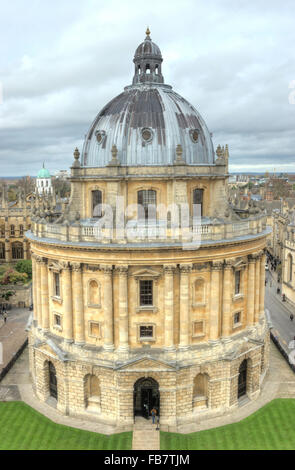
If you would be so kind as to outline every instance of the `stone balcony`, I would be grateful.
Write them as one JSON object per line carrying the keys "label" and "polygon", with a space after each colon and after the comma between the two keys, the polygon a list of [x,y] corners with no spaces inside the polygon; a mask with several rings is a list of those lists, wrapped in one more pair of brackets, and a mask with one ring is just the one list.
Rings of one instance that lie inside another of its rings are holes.
{"label": "stone balcony", "polygon": [[97,245],[114,244],[127,245],[125,244],[148,243],[162,243],[166,245],[178,243],[200,242],[200,244],[210,244],[214,242],[224,242],[242,238],[242,239],[249,238],[265,234],[267,230],[266,223],[266,217],[263,213],[238,221],[223,221],[221,222],[216,219],[202,218],[201,223],[192,223],[191,219],[189,226],[181,229],[174,229],[169,222],[158,220],[153,223],[148,223],[131,220],[128,221],[124,228],[99,228],[98,219],[91,219],[83,220],[71,224],[67,222],[62,224],[47,223],[46,221],[32,222],[31,232],[27,232],[28,238],[37,239],[44,239],[49,242],[59,241],[63,243],[75,243]]}

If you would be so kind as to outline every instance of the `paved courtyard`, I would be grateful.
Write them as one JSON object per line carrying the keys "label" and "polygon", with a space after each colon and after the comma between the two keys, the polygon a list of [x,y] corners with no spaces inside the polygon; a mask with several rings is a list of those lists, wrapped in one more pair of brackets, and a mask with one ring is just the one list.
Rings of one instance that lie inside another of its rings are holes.
{"label": "paved courtyard", "polygon": [[7,323],[4,323],[2,319],[2,315],[0,316],[1,320],[0,327],[0,342],[2,345],[3,356],[2,361],[0,356],[0,372],[4,368],[14,355],[24,343],[27,337],[27,333],[25,329],[28,319],[31,313],[27,308],[15,308],[8,311]]}

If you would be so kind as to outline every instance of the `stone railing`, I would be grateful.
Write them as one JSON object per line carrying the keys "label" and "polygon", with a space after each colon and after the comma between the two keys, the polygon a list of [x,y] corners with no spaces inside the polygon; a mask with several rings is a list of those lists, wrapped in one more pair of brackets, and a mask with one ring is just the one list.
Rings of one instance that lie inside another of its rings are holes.
{"label": "stone railing", "polygon": [[207,218],[200,224],[180,229],[176,229],[167,224],[163,221],[158,221],[152,224],[138,223],[138,221],[129,221],[124,229],[118,229],[100,228],[95,220],[80,221],[80,223],[68,224],[56,224],[37,222],[32,222],[32,232],[36,237],[69,242],[89,242],[97,244],[114,243],[134,243],[145,242],[149,243],[154,242],[163,242],[170,243],[198,240],[202,242],[224,240],[258,234],[266,229],[266,217],[259,215],[246,220],[235,222],[229,222],[219,223]]}

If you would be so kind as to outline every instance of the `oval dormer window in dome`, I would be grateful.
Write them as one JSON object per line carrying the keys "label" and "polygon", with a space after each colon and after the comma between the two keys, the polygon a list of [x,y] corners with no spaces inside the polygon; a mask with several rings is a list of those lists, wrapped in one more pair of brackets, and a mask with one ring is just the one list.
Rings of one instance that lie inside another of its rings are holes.
{"label": "oval dormer window in dome", "polygon": [[197,129],[192,129],[191,131],[190,129],[190,134],[191,140],[195,143],[197,143],[199,138],[199,130]]}
{"label": "oval dormer window in dome", "polygon": [[105,131],[101,130],[99,130],[95,132],[95,134],[98,144],[102,144],[104,140],[106,135]]}
{"label": "oval dormer window in dome", "polygon": [[151,142],[153,138],[153,130],[150,128],[143,128],[141,131],[142,140],[146,143]]}

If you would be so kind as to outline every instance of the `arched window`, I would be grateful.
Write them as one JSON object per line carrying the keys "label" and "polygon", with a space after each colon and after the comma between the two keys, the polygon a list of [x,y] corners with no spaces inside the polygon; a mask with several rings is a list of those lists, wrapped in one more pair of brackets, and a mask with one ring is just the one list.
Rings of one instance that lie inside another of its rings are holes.
{"label": "arched window", "polygon": [[194,189],[193,194],[193,215],[196,216],[198,215],[203,216],[203,198],[204,190],[202,189]]}
{"label": "arched window", "polygon": [[197,279],[194,284],[194,290],[193,294],[194,304],[197,305],[202,305],[206,303],[205,294],[205,283],[204,279]]}
{"label": "arched window", "polygon": [[52,362],[48,362],[49,383],[49,392],[50,396],[56,399],[58,398],[57,382],[56,371],[54,366]]}
{"label": "arched window", "polygon": [[146,64],[146,74],[150,74],[151,73],[150,66],[149,64]]}
{"label": "arched window", "polygon": [[99,306],[100,304],[100,286],[98,282],[94,280],[92,280],[89,282],[88,289],[88,302],[89,306]]}
{"label": "arched window", "polygon": [[12,259],[23,259],[24,257],[23,244],[20,242],[15,242],[13,243],[12,244]]}
{"label": "arched window", "polygon": [[208,388],[209,378],[207,374],[200,373],[195,377],[193,387],[193,406],[196,407],[201,407],[208,406]]}
{"label": "arched window", "polygon": [[158,76],[159,71],[159,67],[157,64],[155,67],[155,72]]}
{"label": "arched window", "polygon": [[292,280],[293,263],[293,259],[291,254],[289,254],[287,260],[287,282],[291,282]]}
{"label": "arched window", "polygon": [[102,203],[102,192],[99,190],[96,190],[92,191],[92,217],[95,218],[100,218],[102,215],[101,205]]}
{"label": "arched window", "polygon": [[15,227],[16,226],[12,225],[10,227],[10,236],[15,236]]}
{"label": "arched window", "polygon": [[240,365],[239,369],[238,382],[238,398],[242,397],[242,396],[246,395],[247,391],[247,376],[248,362],[246,358]]}
{"label": "arched window", "polygon": [[4,243],[0,243],[0,259],[5,259],[5,245]]}
{"label": "arched window", "polygon": [[151,220],[156,218],[156,191],[152,190],[141,190],[137,193],[138,195],[138,206],[139,204],[138,213],[138,218],[140,219],[147,220],[150,215]]}
{"label": "arched window", "polygon": [[101,396],[100,383],[99,378],[94,375],[90,375],[89,373],[85,378],[85,404],[87,408],[88,409],[94,411],[100,411]]}

